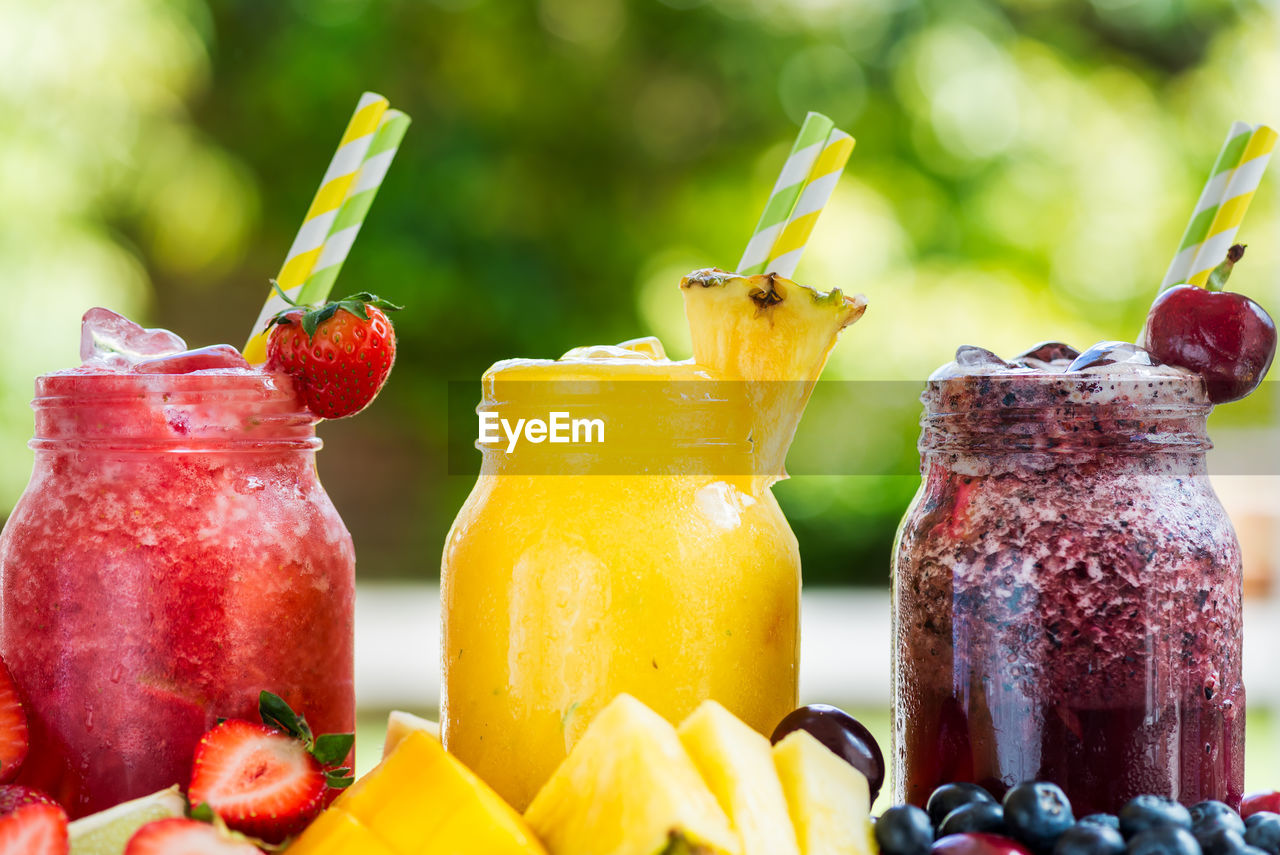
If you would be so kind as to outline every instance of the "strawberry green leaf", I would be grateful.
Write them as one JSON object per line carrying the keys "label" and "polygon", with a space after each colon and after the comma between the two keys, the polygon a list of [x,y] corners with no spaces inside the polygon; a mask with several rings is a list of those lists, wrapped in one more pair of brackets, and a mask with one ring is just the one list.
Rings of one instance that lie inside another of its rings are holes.
{"label": "strawberry green leaf", "polygon": [[359,302],[368,305],[372,305],[385,311],[402,311],[404,307],[393,303],[385,299],[366,291],[349,296],[338,302]]}
{"label": "strawberry green leaf", "polygon": [[281,730],[306,744],[310,750],[314,740],[312,732],[304,717],[296,714],[282,698],[264,689],[260,695],[259,710],[263,723]]}
{"label": "strawberry green leaf", "polygon": [[326,782],[329,787],[335,789],[344,789],[350,786],[355,780],[353,776],[349,775],[340,775],[332,773],[327,773],[325,777]]}
{"label": "strawberry green leaf", "polygon": [[189,815],[191,819],[202,822],[211,823],[215,820],[216,815],[209,804],[203,802],[191,808]]}
{"label": "strawberry green leaf", "polygon": [[363,320],[369,320],[366,304],[364,302],[356,300],[346,300],[336,303],[338,307],[347,311]]}
{"label": "strawberry green leaf", "polygon": [[338,763],[346,759],[354,744],[354,734],[350,733],[340,734],[324,734],[316,737],[314,747],[311,753],[321,765],[328,766]]}

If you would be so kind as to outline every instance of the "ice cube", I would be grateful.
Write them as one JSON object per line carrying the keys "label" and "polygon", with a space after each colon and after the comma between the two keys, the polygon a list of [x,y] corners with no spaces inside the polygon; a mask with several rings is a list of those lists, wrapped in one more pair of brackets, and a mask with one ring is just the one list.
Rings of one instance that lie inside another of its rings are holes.
{"label": "ice cube", "polygon": [[1160,364],[1147,350],[1133,343],[1120,341],[1103,341],[1094,345],[1075,358],[1068,367],[1066,371],[1082,371],[1087,369],[1113,365],[1138,366],[1155,366]]}
{"label": "ice cube", "polygon": [[1027,359],[1048,363],[1058,360],[1073,360],[1080,355],[1079,351],[1069,345],[1061,342],[1048,341],[1039,343],[1023,353],[1015,357],[1015,361]]}
{"label": "ice cube", "polygon": [[249,369],[250,365],[240,352],[231,345],[220,344],[141,361],[134,364],[133,370],[138,373],[167,374],[185,374],[200,370],[219,369]]}
{"label": "ice cube", "polygon": [[105,308],[98,307],[87,310],[82,320],[80,354],[82,361],[99,360],[111,363],[124,363],[131,365],[151,358],[179,353],[187,349],[184,341],[174,333],[161,329],[146,329],[120,315]]}
{"label": "ice cube", "polygon": [[991,351],[979,347],[968,345],[962,345],[956,350],[955,361],[957,365],[965,368],[984,367],[994,367],[1007,368],[1011,367],[1007,362]]}

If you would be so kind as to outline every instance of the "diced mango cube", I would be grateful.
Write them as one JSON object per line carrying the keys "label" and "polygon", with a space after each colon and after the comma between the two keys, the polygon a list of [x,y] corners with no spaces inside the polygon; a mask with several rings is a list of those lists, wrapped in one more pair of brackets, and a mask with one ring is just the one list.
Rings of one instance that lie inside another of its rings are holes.
{"label": "diced mango cube", "polygon": [[542,845],[522,819],[488,786],[476,779],[475,798],[467,800],[440,826],[430,840],[412,855],[472,855],[479,853],[498,855],[515,855],[519,853],[546,853]]}
{"label": "diced mango cube", "polygon": [[349,814],[338,808],[330,808],[319,815],[295,842],[288,847],[285,855],[399,855],[390,848],[374,833]]}
{"label": "diced mango cube", "polygon": [[454,852],[483,851],[490,855],[545,855],[545,851],[515,811],[436,740],[418,729],[408,734],[382,763],[350,788],[334,803],[336,807],[349,813],[374,832],[399,855],[446,855]]}

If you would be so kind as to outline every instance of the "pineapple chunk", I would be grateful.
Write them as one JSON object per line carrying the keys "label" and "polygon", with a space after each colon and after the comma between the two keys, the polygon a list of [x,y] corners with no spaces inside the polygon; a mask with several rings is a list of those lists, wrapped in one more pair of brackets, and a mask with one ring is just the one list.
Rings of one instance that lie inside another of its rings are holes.
{"label": "pineapple chunk", "polygon": [[743,855],[798,855],[799,851],[784,795],[774,765],[769,741],[714,700],[706,700],[677,728],[681,740],[705,781],[729,817],[743,844]]}
{"label": "pineapple chunk", "polygon": [[863,296],[847,297],[838,289],[825,294],[773,274],[742,276],[712,269],[694,271],[680,281],[697,365],[712,369],[728,379],[750,381],[748,396],[755,414],[753,434],[758,473],[773,478],[783,477],[785,457],[815,383],[823,369],[840,331],[860,318],[867,307]]}
{"label": "pineapple chunk", "polygon": [[333,806],[348,813],[372,831],[398,855],[449,855],[468,851],[468,841],[483,841],[483,850],[490,855],[546,855],[543,848],[515,811],[457,759],[447,753],[438,740],[416,729],[375,769],[342,794]]}
{"label": "pineapple chunk", "polygon": [[632,696],[620,694],[595,717],[573,749],[533,801],[524,817],[554,855],[738,855],[742,848],[724,812],[703,781],[671,724]]}
{"label": "pineapple chunk", "polygon": [[349,814],[339,808],[329,808],[320,814],[297,839],[287,849],[287,855],[398,855],[370,830]]}
{"label": "pineapple chunk", "polygon": [[440,728],[438,723],[420,717],[407,712],[397,710],[390,713],[384,745],[383,754],[384,759],[411,733],[415,731],[421,731],[438,740],[440,736]]}
{"label": "pineapple chunk", "polygon": [[802,855],[873,855],[872,832],[869,815],[869,787],[864,776],[805,731],[795,731],[774,746],[773,756]]}

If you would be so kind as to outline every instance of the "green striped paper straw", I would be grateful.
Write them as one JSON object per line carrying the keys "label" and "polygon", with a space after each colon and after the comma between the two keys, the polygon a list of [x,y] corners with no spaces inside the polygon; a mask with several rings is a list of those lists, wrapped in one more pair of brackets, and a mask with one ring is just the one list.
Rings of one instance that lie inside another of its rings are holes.
{"label": "green striped paper straw", "polygon": [[738,267],[738,273],[744,275],[764,273],[775,242],[788,221],[802,192],[815,162],[823,150],[825,142],[834,127],[834,122],[822,114],[811,112],[806,116],[796,140],[771,193]]}
{"label": "green striped paper straw", "polygon": [[1201,246],[1208,236],[1212,224],[1222,202],[1232,175],[1238,166],[1253,131],[1253,126],[1236,120],[1232,125],[1195,207],[1178,249],[1161,284],[1161,291],[1187,281],[1194,272],[1192,268]]}
{"label": "green striped paper straw", "polygon": [[346,259],[411,121],[408,115],[398,110],[388,109],[384,114],[349,192],[338,211],[313,269],[300,291],[297,302],[301,304],[318,304],[327,300],[342,266]]}

